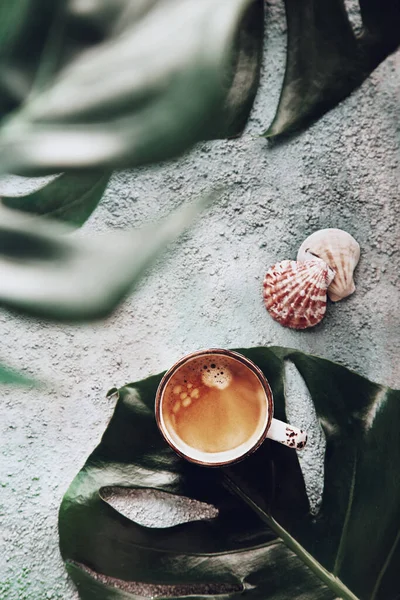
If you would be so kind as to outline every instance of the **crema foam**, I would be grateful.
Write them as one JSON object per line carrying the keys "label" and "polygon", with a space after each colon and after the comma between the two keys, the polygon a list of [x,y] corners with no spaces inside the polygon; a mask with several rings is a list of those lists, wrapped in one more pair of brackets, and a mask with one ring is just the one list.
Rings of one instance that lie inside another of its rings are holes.
{"label": "crema foam", "polygon": [[202,453],[218,453],[233,450],[252,440],[264,429],[267,418],[267,406],[264,389],[257,375],[248,367],[237,359],[216,354],[208,354],[203,356],[192,358],[175,370],[163,391],[162,406],[163,421],[171,439],[178,445],[180,441]]}

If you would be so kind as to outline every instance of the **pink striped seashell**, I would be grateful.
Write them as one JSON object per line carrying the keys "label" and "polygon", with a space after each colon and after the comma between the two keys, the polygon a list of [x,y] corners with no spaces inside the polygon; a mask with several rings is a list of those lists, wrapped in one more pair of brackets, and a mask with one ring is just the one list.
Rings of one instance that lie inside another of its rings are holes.
{"label": "pink striped seashell", "polygon": [[278,321],[281,325],[295,329],[304,329],[314,326],[321,321],[325,314],[327,299],[327,289],[336,274],[325,262],[319,259],[302,262],[286,260],[276,264],[268,270],[263,283],[263,294],[265,305],[272,318]]}

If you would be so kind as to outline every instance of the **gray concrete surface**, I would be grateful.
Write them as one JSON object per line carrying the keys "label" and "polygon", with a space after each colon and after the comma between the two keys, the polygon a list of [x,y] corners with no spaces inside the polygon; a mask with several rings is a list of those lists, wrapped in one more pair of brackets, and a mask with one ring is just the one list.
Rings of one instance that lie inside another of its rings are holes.
{"label": "gray concrete surface", "polygon": [[[0,313],[1,360],[51,383],[45,393],[2,388],[0,411],[1,450],[0,461],[0,597],[9,600],[74,600],[78,597],[64,570],[58,551],[57,512],[63,493],[99,440],[113,411],[113,404],[104,397],[109,388],[159,372],[185,353],[209,346],[233,347],[283,344],[338,361],[373,380],[400,387],[400,331],[398,314],[400,280],[399,257],[400,218],[399,207],[400,53],[388,58],[358,91],[305,132],[288,143],[275,145],[258,137],[273,117],[285,66],[285,19],[280,1],[269,2],[268,32],[261,86],[249,125],[242,139],[204,143],[179,160],[150,168],[115,173],[100,207],[77,236],[118,228],[137,227],[171,211],[175,206],[218,183],[231,184],[222,201],[202,216],[194,230],[182,237],[165,260],[154,267],[135,294],[106,322],[79,326],[62,326],[20,318],[4,311]],[[324,227],[340,227],[353,234],[361,246],[361,260],[356,272],[357,293],[337,305],[329,304],[326,319],[313,330],[298,332],[282,328],[269,317],[262,304],[261,287],[266,269],[276,261],[296,257],[298,247],[309,233]],[[313,416],[300,380],[290,372],[290,413],[312,428]],[[305,460],[311,500],[316,507],[321,493],[322,444],[320,440]],[[4,180],[1,189],[21,189],[32,182]],[[147,508],[167,515],[160,498]],[[143,499],[136,511],[143,513]]]}

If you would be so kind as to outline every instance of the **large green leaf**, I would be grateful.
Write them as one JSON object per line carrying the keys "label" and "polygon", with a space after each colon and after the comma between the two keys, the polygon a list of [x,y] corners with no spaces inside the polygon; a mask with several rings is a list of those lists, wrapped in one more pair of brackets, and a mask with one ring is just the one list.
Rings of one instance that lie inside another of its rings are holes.
{"label": "large green leaf", "polygon": [[[397,473],[400,456],[400,393],[373,383],[339,365],[289,349],[272,347],[239,350],[262,368],[271,384],[275,399],[275,416],[285,420],[284,361],[291,361],[302,375],[314,402],[316,413],[326,434],[325,480],[322,505],[317,515],[311,514],[296,453],[288,448],[267,440],[258,451],[241,463],[225,469],[210,469],[191,464],[177,456],[161,438],[154,419],[154,399],[160,375],[110,391],[118,397],[116,409],[100,443],[77,476],[64,497],[59,514],[60,547],[67,569],[77,586],[82,600],[127,600],[149,595],[202,598],[218,597],[224,600],[247,598],[254,600],[333,600],[340,597],[349,600],[396,600],[400,589],[400,480]],[[218,508],[218,516],[201,521],[188,522],[166,528],[149,528],[130,520],[107,502],[109,488],[116,492],[128,489],[151,489],[208,503]],[[150,584],[151,593],[143,591],[143,584]]]}
{"label": "large green leaf", "polygon": [[40,189],[25,196],[1,197],[1,202],[7,207],[31,214],[43,216],[70,224],[72,226],[79,227],[86,221],[95,209],[100,201],[109,181],[111,173],[103,172],[68,173],[59,176]]}
{"label": "large green leaf", "polygon": [[400,5],[398,0],[359,0],[364,28],[360,35],[355,35],[349,21],[343,0],[285,0],[288,31],[288,45],[286,71],[277,113],[265,136],[272,137],[288,133],[306,126],[336,105],[358,87],[383,60],[400,45]]}
{"label": "large green leaf", "polygon": [[[51,35],[42,55],[35,87],[20,110],[3,126],[0,136],[0,161],[4,169],[33,174],[86,168],[135,166],[172,157],[182,152],[201,139],[239,134],[244,127],[256,93],[261,60],[263,25],[263,0],[257,0],[162,0],[134,3],[127,1],[104,0],[85,7],[77,2],[67,3],[57,19],[59,35]],[[71,45],[71,38],[77,42],[70,51],[70,60],[54,60],[53,56],[66,55],[62,40]]]}
{"label": "large green leaf", "polygon": [[36,217],[29,217],[16,211],[3,208],[0,212],[0,305],[35,316],[65,320],[80,320],[100,318],[108,315],[138,283],[146,270],[170,242],[174,241],[194,220],[202,209],[216,196],[212,193],[182,206],[163,220],[139,230],[130,230],[80,238],[64,235],[71,232],[71,227]]}

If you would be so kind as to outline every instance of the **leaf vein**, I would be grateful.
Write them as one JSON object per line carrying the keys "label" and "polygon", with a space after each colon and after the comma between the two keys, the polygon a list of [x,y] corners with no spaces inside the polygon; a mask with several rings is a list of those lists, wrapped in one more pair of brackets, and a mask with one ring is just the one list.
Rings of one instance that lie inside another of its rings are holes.
{"label": "leaf vein", "polygon": [[344,521],[342,529],[341,536],[336,557],[333,570],[333,574],[337,576],[342,564],[345,552],[345,547],[350,519],[354,497],[355,483],[356,478],[357,466],[358,457],[356,452],[354,457],[352,477],[350,486],[348,504]]}
{"label": "leaf vein", "polygon": [[379,573],[374,587],[371,595],[370,600],[375,600],[381,584],[384,575],[389,565],[394,553],[398,543],[400,539],[400,528],[395,538],[391,548],[385,561]]}
{"label": "leaf vein", "polygon": [[359,600],[355,595],[340,579],[330,572],[321,564],[283,527],[269,514],[263,510],[231,479],[225,475],[225,483],[227,488],[237,495],[249,506],[253,509],[264,522],[268,524],[273,531],[281,538],[283,542],[326,586],[344,600]]}

